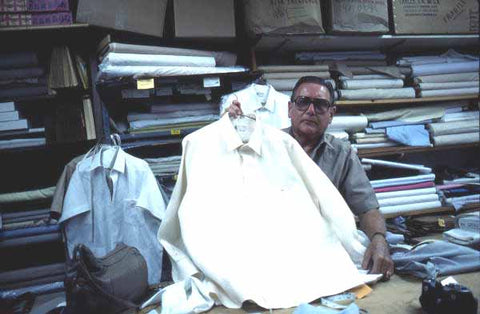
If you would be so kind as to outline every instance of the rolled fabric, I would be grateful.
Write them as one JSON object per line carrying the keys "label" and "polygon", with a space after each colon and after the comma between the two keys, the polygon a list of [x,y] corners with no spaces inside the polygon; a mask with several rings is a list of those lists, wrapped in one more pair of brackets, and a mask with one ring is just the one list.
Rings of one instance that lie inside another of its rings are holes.
{"label": "rolled fabric", "polygon": [[415,170],[419,171],[423,173],[431,173],[433,169],[424,166],[422,165],[416,165],[389,161],[373,159],[365,158],[361,158],[362,163],[366,163],[374,165],[382,166],[391,168],[408,169]]}
{"label": "rolled fabric", "polygon": [[327,130],[331,131],[340,130],[350,132],[354,132],[362,130],[368,125],[368,121],[366,116],[362,115],[350,116],[335,115],[332,120],[332,121]]}
{"label": "rolled fabric", "polygon": [[391,192],[398,191],[403,191],[417,189],[423,188],[434,187],[435,185],[436,184],[432,181],[428,181],[430,182],[424,182],[412,184],[400,185],[378,188],[374,188],[374,192],[377,193]]}
{"label": "rolled fabric", "polygon": [[437,190],[434,186],[429,188],[425,188],[413,189],[388,192],[386,192],[376,193],[377,200],[392,198],[406,197],[411,196],[423,195],[432,194],[437,192]]}
{"label": "rolled fabric", "polygon": [[33,210],[18,212],[0,213],[1,216],[4,221],[16,218],[24,217],[35,216],[49,213],[50,209],[36,209],[38,210]]}
{"label": "rolled fabric", "polygon": [[370,182],[373,188],[382,187],[386,187],[400,185],[412,184],[416,183],[434,181],[435,177],[435,174],[425,174],[421,175],[405,177],[393,178],[388,179],[372,180]]}
{"label": "rolled fabric", "polygon": [[445,113],[441,120],[443,122],[465,121],[470,120],[479,120],[479,111],[462,111],[464,112]]}
{"label": "rolled fabric", "polygon": [[62,281],[65,279],[65,273],[61,274],[58,274],[50,276],[28,280],[28,281],[19,282],[15,282],[3,285],[0,285],[0,289],[5,290],[24,288],[39,285],[52,283]]}
{"label": "rolled fabric", "polygon": [[0,194],[0,204],[29,201],[47,199],[52,197],[55,190],[55,186],[47,188],[27,191],[19,192],[14,192],[10,193]]}
{"label": "rolled fabric", "polygon": [[52,264],[45,265],[26,268],[17,270],[2,272],[0,274],[0,285],[3,285],[9,283],[25,281],[64,273],[65,271],[65,263],[56,263]]}
{"label": "rolled fabric", "polygon": [[393,206],[405,204],[409,204],[425,202],[437,201],[439,200],[439,196],[435,193],[432,194],[414,195],[399,197],[380,199],[378,200],[380,207],[391,206]]}
{"label": "rolled fabric", "polygon": [[462,82],[458,82],[438,83],[419,83],[418,86],[421,90],[429,90],[448,89],[456,89],[461,88],[474,87],[478,90],[480,85],[478,81],[466,81]]}
{"label": "rolled fabric", "polygon": [[358,150],[359,149],[370,149],[375,148],[390,147],[399,146],[401,145],[396,142],[392,141],[387,141],[389,142],[379,143],[368,143],[362,144],[364,143],[358,144],[351,144],[352,147]]}
{"label": "rolled fabric", "polygon": [[[275,90],[280,91],[288,91],[293,90],[294,87],[298,80],[296,79],[270,79],[266,82],[270,85],[273,86]],[[336,88],[336,84],[335,84],[334,80],[327,80],[329,79],[325,80],[330,83],[334,89]]]}
{"label": "rolled fabric", "polygon": [[411,98],[415,98],[415,90],[412,88],[398,88],[394,89],[373,89],[351,90],[343,90],[345,89],[338,90],[340,99],[345,100],[367,100],[380,99]]}
{"label": "rolled fabric", "polygon": [[379,209],[382,214],[396,214],[398,215],[407,213],[413,211],[424,209],[431,209],[441,207],[441,202],[439,201],[431,201],[429,202],[416,203],[410,204],[406,204],[391,206],[380,207]]}
{"label": "rolled fabric", "polygon": [[294,55],[297,60],[310,61],[314,61],[327,59],[340,61],[345,60],[383,60],[386,58],[385,54],[381,53],[378,51],[338,51],[326,52],[310,51],[305,52],[298,52]]}
{"label": "rolled fabric", "polygon": [[384,143],[389,142],[389,141],[388,137],[384,136],[380,136],[378,137],[374,137],[364,138],[354,139],[354,142],[358,144],[365,144],[380,143]]}
{"label": "rolled fabric", "polygon": [[13,239],[23,237],[35,236],[38,235],[58,232],[61,230],[60,229],[59,225],[55,224],[56,225],[50,225],[34,227],[5,231],[0,231],[0,241],[8,239]]}
{"label": "rolled fabric", "polygon": [[479,81],[479,72],[467,72],[466,73],[462,73],[440,74],[434,75],[418,76],[413,79],[415,83],[442,83],[451,82],[474,81]]}
{"label": "rolled fabric", "polygon": [[322,78],[329,78],[331,77],[330,72],[327,71],[323,72],[282,72],[264,73],[262,77],[266,80],[275,79],[298,79],[304,76],[316,76]]}
{"label": "rolled fabric", "polygon": [[429,97],[448,96],[466,95],[477,94],[478,96],[479,91],[479,87],[470,87],[468,88],[447,89],[439,90],[420,90],[419,95],[421,97]]}
{"label": "rolled fabric", "polygon": [[435,75],[440,74],[461,73],[478,72],[479,70],[479,61],[470,61],[468,62],[442,63],[433,64],[415,65],[411,65],[413,76]]}
{"label": "rolled fabric", "polygon": [[219,119],[219,115],[206,115],[202,116],[193,116],[178,118],[163,119],[153,120],[140,120],[129,122],[131,129],[138,129],[151,127],[156,126],[165,126],[169,125],[185,123],[204,122],[211,122],[215,121]]}
{"label": "rolled fabric", "polygon": [[473,119],[474,120],[458,121],[451,122],[433,123],[427,124],[427,128],[433,136],[447,135],[449,134],[470,133],[474,133],[474,132],[478,133],[480,127],[479,124],[479,120]]}
{"label": "rolled fabric", "polygon": [[61,233],[57,232],[58,233],[51,233],[38,235],[34,236],[11,239],[0,241],[0,249],[7,248],[38,244],[42,243],[53,242],[61,241],[62,239]]}
{"label": "rolled fabric", "polygon": [[329,66],[327,65],[267,65],[265,66],[260,66],[259,65],[258,70],[267,73],[272,73],[295,72],[324,72],[329,71]]}
{"label": "rolled fabric", "polygon": [[[363,80],[382,79],[390,79],[394,78],[390,75],[384,74],[368,74],[364,75],[353,75],[352,77],[342,76],[339,77],[340,80]],[[405,75],[402,75],[401,79],[405,78]]]}
{"label": "rolled fabric", "polygon": [[479,132],[474,132],[472,133],[465,133],[453,134],[434,136],[432,139],[434,146],[462,144],[480,142],[480,136]]}
{"label": "rolled fabric", "polygon": [[193,56],[171,55],[143,54],[119,53],[107,53],[101,64],[115,66],[186,66],[209,67],[215,67],[215,60],[213,57]]}
{"label": "rolled fabric", "polygon": [[63,280],[58,282],[45,284],[28,287],[15,289],[11,290],[0,291],[0,299],[6,300],[9,299],[15,299],[24,294],[28,292],[35,294],[33,295],[38,295],[47,294],[55,292],[64,290],[64,284]]}
{"label": "rolled fabric", "polygon": [[380,88],[401,88],[405,85],[402,79],[382,79],[360,80],[355,80],[347,79],[345,80],[341,80],[341,87],[345,89],[357,89]]}

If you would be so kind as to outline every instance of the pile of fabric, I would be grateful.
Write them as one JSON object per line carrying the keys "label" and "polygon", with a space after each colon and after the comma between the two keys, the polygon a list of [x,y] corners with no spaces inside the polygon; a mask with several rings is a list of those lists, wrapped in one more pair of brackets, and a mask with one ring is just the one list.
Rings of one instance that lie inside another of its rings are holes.
{"label": "pile of fabric", "polygon": [[473,247],[478,248],[480,247],[480,213],[478,210],[477,212],[461,214],[456,217],[455,222],[455,228],[449,230],[443,233],[444,238],[449,241],[455,243],[462,245],[465,245]]}
{"label": "pile of fabric", "polygon": [[262,78],[264,79],[266,83],[272,86],[277,90],[291,97],[292,91],[298,79],[304,76],[314,76],[322,78],[331,83],[334,89],[336,88],[335,81],[331,79],[328,65],[266,65],[258,67],[258,70],[263,72]]}
{"label": "pile of fabric", "polygon": [[244,67],[234,66],[236,61],[236,56],[230,53],[224,52],[215,52],[176,48],[127,44],[119,43],[110,43],[104,48],[100,57],[101,61],[99,66],[98,79],[102,80],[120,77],[133,77],[137,78],[148,77],[181,76],[244,72],[248,70]]}
{"label": "pile of fabric", "polygon": [[397,65],[407,68],[411,68],[415,88],[419,97],[457,96],[462,95],[473,95],[478,94],[479,88],[479,57],[470,55],[461,54],[453,50],[450,50],[441,55],[429,56],[422,56],[402,57],[397,61]]}
{"label": "pile of fabric", "polygon": [[446,204],[452,206],[457,210],[459,210],[469,205],[480,207],[480,188],[478,184],[480,181],[480,175],[478,171],[465,172],[460,176],[450,179],[444,179],[443,184],[438,186],[438,187],[442,194]]}
{"label": "pile of fabric", "polygon": [[421,165],[401,163],[374,159],[362,158],[361,163],[371,165],[374,169],[375,167],[405,170],[411,172],[416,172],[416,175],[399,176],[383,179],[369,180],[376,194],[382,214],[392,216],[396,216],[423,209],[437,208],[442,205],[434,183],[435,175],[430,168]]}
{"label": "pile of fabric", "polygon": [[480,141],[480,129],[479,118],[480,114],[478,110],[467,110],[456,112],[446,112],[444,116],[439,121],[432,123],[428,123],[426,126],[430,134],[434,146],[451,145],[467,143],[474,143]]}

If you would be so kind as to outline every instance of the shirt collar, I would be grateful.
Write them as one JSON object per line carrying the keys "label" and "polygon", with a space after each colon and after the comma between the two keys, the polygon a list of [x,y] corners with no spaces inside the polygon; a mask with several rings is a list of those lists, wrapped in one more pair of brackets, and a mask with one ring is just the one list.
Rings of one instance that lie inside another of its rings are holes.
{"label": "shirt collar", "polygon": [[[118,149],[118,152],[113,166],[112,169],[121,173],[124,173],[125,169],[126,160],[125,153],[120,147],[116,148],[112,146],[113,147],[106,148],[109,150]],[[90,167],[88,170],[91,171],[99,167],[103,167],[106,168],[110,165],[105,163],[109,163],[110,161],[103,160],[103,165],[101,157],[102,151],[95,153],[91,162]],[[106,150],[105,147],[104,150]]]}
{"label": "shirt collar", "polygon": [[254,130],[250,137],[249,143],[243,143],[240,137],[236,131],[227,113],[219,121],[221,125],[223,131],[221,133],[225,142],[227,152],[235,150],[244,145],[250,147],[254,151],[261,157],[262,150],[263,134],[263,129],[260,121],[255,121],[256,125]]}

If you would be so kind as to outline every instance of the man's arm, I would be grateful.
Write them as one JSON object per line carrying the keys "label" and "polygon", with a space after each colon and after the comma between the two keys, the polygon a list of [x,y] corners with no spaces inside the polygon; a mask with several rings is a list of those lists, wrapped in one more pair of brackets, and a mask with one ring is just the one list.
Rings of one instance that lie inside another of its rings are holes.
{"label": "man's arm", "polygon": [[385,278],[388,280],[394,271],[394,264],[390,256],[388,245],[385,238],[386,230],[384,218],[378,209],[373,209],[359,215],[360,229],[366,233],[371,242],[364,256],[362,266],[365,270],[371,267],[371,272],[384,274]]}

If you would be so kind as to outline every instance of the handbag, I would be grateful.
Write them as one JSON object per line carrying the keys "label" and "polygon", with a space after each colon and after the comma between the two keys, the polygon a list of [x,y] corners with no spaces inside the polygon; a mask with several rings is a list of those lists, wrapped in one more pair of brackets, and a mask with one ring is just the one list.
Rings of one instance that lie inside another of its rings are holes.
{"label": "handbag", "polygon": [[66,313],[116,313],[130,309],[135,309],[141,306],[139,302],[145,297],[148,291],[148,271],[145,259],[136,248],[120,243],[113,250],[103,257],[96,258],[89,248],[82,244],[76,245],[74,249],[71,265],[67,269],[65,281],[66,296],[67,300]]}

